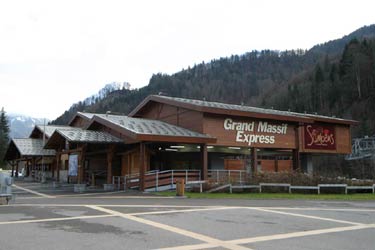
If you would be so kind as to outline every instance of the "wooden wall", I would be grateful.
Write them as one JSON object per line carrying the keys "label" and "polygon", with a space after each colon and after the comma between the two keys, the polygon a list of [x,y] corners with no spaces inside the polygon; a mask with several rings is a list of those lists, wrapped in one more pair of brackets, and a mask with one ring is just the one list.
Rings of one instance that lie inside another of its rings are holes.
{"label": "wooden wall", "polygon": [[[251,118],[235,117],[214,115],[210,114],[204,114],[204,122],[203,133],[208,134],[218,139],[216,145],[227,146],[232,146],[247,147],[249,146],[247,142],[236,142],[237,131],[233,130],[224,130],[224,121],[226,118],[230,118],[234,121],[239,122],[250,122],[254,121],[259,122],[259,120]],[[261,133],[255,132],[245,132],[246,134],[249,133],[268,136],[275,136],[275,143],[271,144],[261,143],[252,143],[249,147],[266,148],[275,148],[292,149],[296,148],[296,133],[295,131],[296,125],[288,123],[288,125],[286,134]],[[269,123],[281,125],[281,123],[276,121],[269,121]],[[263,122],[268,120],[262,120]]]}
{"label": "wooden wall", "polygon": [[324,153],[345,154],[350,154],[351,152],[351,137],[350,126],[348,125],[335,125],[334,124],[336,149],[332,150],[316,149],[309,149],[305,148],[304,127],[305,126],[301,126],[299,129],[300,152],[305,153]]}
{"label": "wooden wall", "polygon": [[[126,152],[122,155],[121,164],[121,175],[124,176],[124,175],[139,174],[140,172],[140,150],[139,145],[132,150],[130,150]],[[146,172],[150,170],[150,153],[147,149],[146,151],[145,164],[146,168]]]}
{"label": "wooden wall", "polygon": [[167,104],[159,103],[152,102],[152,105],[149,105],[143,109],[141,114],[137,115],[145,118],[159,120],[178,126],[198,132],[203,133],[203,113],[192,110],[188,110],[186,109],[173,106]]}
{"label": "wooden wall", "polygon": [[261,162],[261,171],[264,172],[290,172],[292,169],[292,160],[277,160],[273,159],[269,160],[263,159],[259,161]]}
{"label": "wooden wall", "polygon": [[76,116],[72,122],[71,122],[70,126],[75,127],[83,128],[84,127],[88,124],[88,121],[82,118],[83,117]]}

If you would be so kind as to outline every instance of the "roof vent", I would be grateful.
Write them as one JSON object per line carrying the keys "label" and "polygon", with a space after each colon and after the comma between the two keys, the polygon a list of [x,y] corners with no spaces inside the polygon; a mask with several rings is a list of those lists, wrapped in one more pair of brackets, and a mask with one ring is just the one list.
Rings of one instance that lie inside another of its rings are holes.
{"label": "roof vent", "polygon": [[110,115],[111,113],[111,111],[106,111],[106,116]]}

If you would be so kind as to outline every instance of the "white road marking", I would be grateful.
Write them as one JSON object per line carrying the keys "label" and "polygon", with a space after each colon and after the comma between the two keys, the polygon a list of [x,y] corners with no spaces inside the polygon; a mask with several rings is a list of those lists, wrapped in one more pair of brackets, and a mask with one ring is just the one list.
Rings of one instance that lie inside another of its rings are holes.
{"label": "white road marking", "polygon": [[260,211],[279,214],[305,218],[321,220],[333,222],[340,223],[355,225],[363,225],[363,223],[352,222],[350,221],[340,220],[328,218],[315,216],[299,214],[286,212],[279,211],[275,211],[270,209],[254,208],[248,208],[248,209]]}
{"label": "white road marking", "polygon": [[55,196],[52,196],[41,193],[34,191],[33,190],[18,186],[18,185],[13,184],[14,187],[16,188],[27,192],[30,193],[46,198],[55,198]]}
{"label": "white road marking", "polygon": [[103,195],[107,194],[109,195],[111,194],[124,193],[124,191],[115,191],[111,192],[103,192],[87,193],[81,193],[71,194],[59,195],[55,197],[75,197],[88,196],[99,195]]}
{"label": "white road marking", "polygon": [[173,199],[176,197],[171,197],[153,196],[103,196],[87,197],[76,195],[77,196],[71,195],[59,195],[61,196],[56,196],[59,197],[78,198],[82,199],[86,198],[87,199],[92,199],[96,198],[101,199]]}
{"label": "white road marking", "polygon": [[161,204],[155,205],[145,205],[141,204],[127,205],[106,204],[34,204],[30,203],[32,204],[13,204],[3,207],[8,207],[12,206],[15,207],[19,206],[22,207],[26,206],[35,207],[85,207],[89,205],[95,206],[106,207],[122,207],[141,208],[222,208],[235,209],[240,207],[217,206],[209,206],[189,205],[159,205]]}
{"label": "white road marking", "polygon": [[263,209],[282,210],[296,210],[315,211],[340,211],[357,212],[375,212],[375,208],[373,209],[366,209],[348,208],[329,208],[311,207],[256,207],[259,208]]}
{"label": "white road marking", "polygon": [[97,218],[114,217],[114,215],[107,214],[105,215],[99,215],[85,216],[67,217],[57,218],[41,219],[27,220],[9,221],[0,222],[0,225],[19,224],[36,223],[43,222],[47,222],[62,221],[71,220],[88,219]]}
{"label": "white road marking", "polygon": [[211,244],[205,243],[204,244],[188,245],[179,246],[175,247],[162,248],[156,249],[154,250],[195,250],[206,249],[213,248],[217,247]]}
{"label": "white road marking", "polygon": [[258,242],[276,240],[292,238],[309,236],[325,234],[330,233],[335,233],[348,231],[359,230],[364,229],[375,228],[375,224],[362,224],[364,225],[359,225],[343,227],[340,227],[324,229],[306,231],[290,233],[272,235],[268,236],[263,236],[244,239],[232,240],[227,242],[229,242],[235,244],[246,244]]}
{"label": "white road marking", "polygon": [[249,248],[241,246],[234,244],[229,244],[223,241],[204,235],[193,232],[175,227],[148,220],[141,218],[135,216],[129,215],[112,210],[97,206],[88,205],[87,207],[110,214],[114,215],[130,220],[165,230],[175,233],[202,241],[206,242],[213,246],[218,247],[222,247],[227,249],[238,250],[245,250],[245,249],[249,250]]}
{"label": "white road marking", "polygon": [[[146,205],[141,204],[129,205],[106,204],[90,204],[90,205],[105,207],[143,207],[166,208],[222,208],[224,207],[230,209],[262,209],[275,211],[276,210],[304,210],[309,211],[307,210],[314,211],[337,211],[358,212],[375,212],[375,209],[352,209],[318,208],[314,208],[292,207],[257,207],[235,206],[229,206],[195,205]],[[58,206],[85,206],[89,204],[31,204],[11,204],[7,206]],[[17,197],[17,199],[26,198],[34,199],[43,197]]]}
{"label": "white road marking", "polygon": [[176,213],[196,212],[206,211],[225,210],[231,209],[233,208],[225,207],[219,207],[215,208],[207,208],[189,209],[173,210],[159,211],[145,212],[133,213],[126,214],[129,215],[133,216],[146,215],[165,214]]}
{"label": "white road marking", "polygon": [[[289,233],[255,237],[226,241],[227,243],[238,244],[247,244],[267,241],[280,240],[285,239],[302,237],[318,235],[331,233],[335,233],[349,231],[359,230],[364,229],[375,228],[375,224],[367,224],[365,225],[358,225],[354,226],[340,227],[325,229]],[[161,250],[188,250],[207,249],[215,247],[210,244],[196,244],[194,245],[188,245],[173,247],[158,249]]]}

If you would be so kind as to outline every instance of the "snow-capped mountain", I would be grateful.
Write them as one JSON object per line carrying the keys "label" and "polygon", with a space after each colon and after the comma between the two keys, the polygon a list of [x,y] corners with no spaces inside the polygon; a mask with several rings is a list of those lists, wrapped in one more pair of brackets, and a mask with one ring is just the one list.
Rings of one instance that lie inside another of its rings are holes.
{"label": "snow-capped mountain", "polygon": [[9,113],[11,114],[7,114],[9,122],[10,130],[10,138],[25,138],[29,136],[31,132],[35,125],[40,125],[44,124],[45,121],[46,125],[49,121],[48,119],[40,118],[33,118],[28,116],[17,114],[13,114]]}

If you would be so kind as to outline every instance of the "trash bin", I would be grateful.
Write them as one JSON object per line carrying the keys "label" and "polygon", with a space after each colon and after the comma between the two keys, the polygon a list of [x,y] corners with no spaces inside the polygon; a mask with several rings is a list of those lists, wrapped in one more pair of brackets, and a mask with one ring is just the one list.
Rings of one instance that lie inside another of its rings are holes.
{"label": "trash bin", "polygon": [[179,179],[177,180],[176,181],[176,196],[184,196],[185,186],[185,180],[183,179]]}

